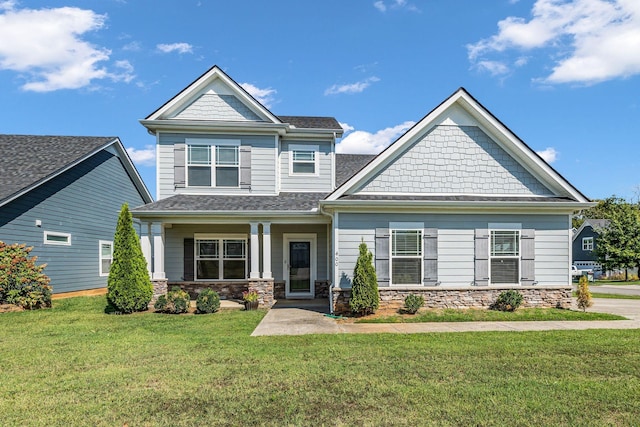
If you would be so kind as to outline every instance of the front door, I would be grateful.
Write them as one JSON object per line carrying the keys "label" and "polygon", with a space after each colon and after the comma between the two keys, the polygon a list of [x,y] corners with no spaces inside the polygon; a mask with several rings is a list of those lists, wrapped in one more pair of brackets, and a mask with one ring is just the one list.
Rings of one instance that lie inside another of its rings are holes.
{"label": "front door", "polygon": [[285,234],[284,243],[284,267],[286,286],[286,298],[314,298],[314,286],[316,273],[315,268],[315,235],[301,234]]}

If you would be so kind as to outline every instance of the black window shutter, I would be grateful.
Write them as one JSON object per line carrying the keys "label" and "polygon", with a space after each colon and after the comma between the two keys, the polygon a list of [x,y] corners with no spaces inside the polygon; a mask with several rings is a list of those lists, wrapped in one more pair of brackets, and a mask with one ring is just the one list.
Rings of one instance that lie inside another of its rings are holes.
{"label": "black window shutter", "polygon": [[183,280],[188,281],[194,281],[194,238],[184,238],[184,271]]}

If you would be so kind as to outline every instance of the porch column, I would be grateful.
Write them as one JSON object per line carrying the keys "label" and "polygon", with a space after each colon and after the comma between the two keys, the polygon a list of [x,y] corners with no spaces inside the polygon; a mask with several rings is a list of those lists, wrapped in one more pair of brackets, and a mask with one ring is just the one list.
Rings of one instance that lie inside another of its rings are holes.
{"label": "porch column", "polygon": [[251,263],[250,278],[260,278],[259,265],[259,247],[258,222],[250,222],[250,230],[251,234],[250,239],[250,253]]}
{"label": "porch column", "polygon": [[270,226],[270,222],[263,222],[263,245],[262,249],[263,261],[263,270],[262,277],[265,279],[272,279],[271,262],[271,245]]}
{"label": "porch column", "polygon": [[151,231],[150,228],[151,224],[147,222],[142,222],[140,230],[141,230],[140,242],[143,255],[146,261],[148,273],[150,278],[152,277],[152,265],[153,261],[152,254]]}
{"label": "porch column", "polygon": [[164,264],[164,229],[162,223],[151,223],[151,229],[153,237],[153,271],[152,278],[153,280],[166,279]]}

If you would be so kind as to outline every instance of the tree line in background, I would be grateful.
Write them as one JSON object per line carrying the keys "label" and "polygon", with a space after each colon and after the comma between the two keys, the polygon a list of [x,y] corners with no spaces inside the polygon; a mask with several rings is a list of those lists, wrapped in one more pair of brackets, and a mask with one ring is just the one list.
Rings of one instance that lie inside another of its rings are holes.
{"label": "tree line in background", "polygon": [[598,203],[595,207],[585,210],[573,217],[573,226],[579,228],[586,219],[606,219],[610,223],[605,227],[595,229],[599,233],[595,247],[595,253],[604,272],[619,269],[625,269],[625,279],[627,279],[627,268],[640,267],[640,202],[631,203],[624,199],[613,196],[606,199],[597,201]]}

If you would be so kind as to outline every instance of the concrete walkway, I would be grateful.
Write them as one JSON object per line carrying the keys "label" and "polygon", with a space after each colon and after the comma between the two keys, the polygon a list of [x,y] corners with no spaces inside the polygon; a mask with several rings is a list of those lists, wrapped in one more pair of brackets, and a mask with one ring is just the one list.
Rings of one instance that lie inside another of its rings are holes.
{"label": "concrete walkway", "polygon": [[495,331],[533,331],[556,330],[617,329],[640,329],[640,300],[594,299],[594,306],[587,311],[618,314],[626,317],[630,320],[602,321],[529,321],[507,322],[448,322],[380,324],[348,323],[325,316],[327,305],[327,300],[299,301],[279,301],[267,314],[251,335],[253,336],[355,333],[417,333]]}
{"label": "concrete walkway", "polygon": [[594,293],[619,294],[620,295],[635,295],[640,296],[640,285],[600,285],[596,286],[589,286],[591,292]]}

